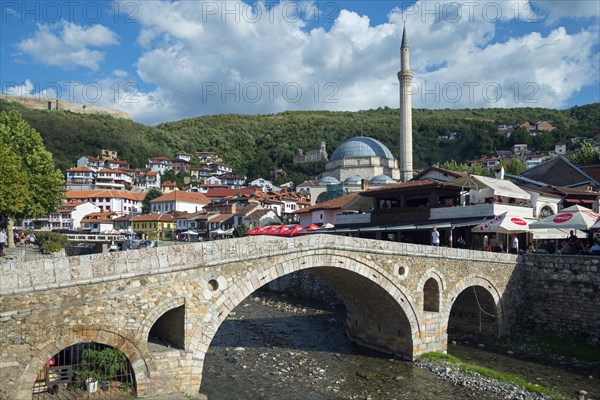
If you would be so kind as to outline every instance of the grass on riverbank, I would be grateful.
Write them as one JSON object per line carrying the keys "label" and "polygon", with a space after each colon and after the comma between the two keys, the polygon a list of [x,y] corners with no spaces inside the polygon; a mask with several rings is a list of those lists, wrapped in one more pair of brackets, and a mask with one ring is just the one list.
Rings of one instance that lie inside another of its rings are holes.
{"label": "grass on riverbank", "polygon": [[453,356],[446,354],[434,352],[424,354],[419,357],[419,360],[434,362],[448,362],[454,364],[462,370],[468,372],[475,372],[480,374],[480,375],[496,379],[500,381],[512,383],[520,386],[532,392],[553,397],[558,400],[566,399],[566,398],[550,388],[530,383],[518,377],[473,364],[464,362]]}
{"label": "grass on riverbank", "polygon": [[510,335],[499,339],[500,341],[510,345],[524,346],[536,350],[545,354],[551,354],[570,357],[583,361],[600,362],[600,347],[591,345],[587,343],[582,339],[569,337],[543,336],[518,336]]}

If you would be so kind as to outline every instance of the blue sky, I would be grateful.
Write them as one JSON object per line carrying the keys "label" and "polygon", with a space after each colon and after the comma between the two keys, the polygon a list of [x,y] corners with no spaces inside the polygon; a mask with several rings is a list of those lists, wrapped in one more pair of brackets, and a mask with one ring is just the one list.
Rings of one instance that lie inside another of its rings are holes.
{"label": "blue sky", "polygon": [[199,115],[221,113],[273,113],[288,110],[354,110],[398,106],[399,47],[402,28],[406,23],[414,81],[413,107],[423,108],[534,107],[562,108],[600,101],[600,7],[597,1],[523,0],[491,1],[320,1],[316,2],[132,1],[5,1],[1,2],[0,47],[0,78],[3,93],[22,96],[55,97],[128,111],[136,121],[152,124]]}

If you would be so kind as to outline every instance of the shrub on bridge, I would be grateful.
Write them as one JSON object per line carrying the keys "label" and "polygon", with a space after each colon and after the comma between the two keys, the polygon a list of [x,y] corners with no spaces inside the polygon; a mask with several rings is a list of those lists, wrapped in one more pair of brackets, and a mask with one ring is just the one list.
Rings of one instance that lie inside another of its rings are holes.
{"label": "shrub on bridge", "polygon": [[41,249],[45,253],[56,253],[60,251],[66,247],[68,243],[68,240],[66,236],[58,233],[52,232],[38,232],[36,235],[38,243]]}

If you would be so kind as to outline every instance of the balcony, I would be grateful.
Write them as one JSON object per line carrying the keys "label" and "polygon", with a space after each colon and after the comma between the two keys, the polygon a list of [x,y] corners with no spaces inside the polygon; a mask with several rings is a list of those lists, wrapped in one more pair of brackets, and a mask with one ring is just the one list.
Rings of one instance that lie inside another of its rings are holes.
{"label": "balcony", "polygon": [[526,218],[533,218],[533,208],[526,206],[501,203],[481,203],[472,205],[434,208],[430,209],[430,219],[434,220],[439,219],[451,220],[454,219],[470,218],[483,217],[503,214],[501,213],[507,212],[511,215]]}

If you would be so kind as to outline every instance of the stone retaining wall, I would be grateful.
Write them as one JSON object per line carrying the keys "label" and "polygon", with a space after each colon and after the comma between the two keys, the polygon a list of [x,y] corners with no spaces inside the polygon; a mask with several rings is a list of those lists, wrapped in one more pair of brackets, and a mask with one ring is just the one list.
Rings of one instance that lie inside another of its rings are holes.
{"label": "stone retaining wall", "polygon": [[593,343],[597,343],[600,338],[600,257],[592,256],[529,255],[524,257],[523,292],[523,303],[517,314],[517,324],[518,330],[523,332],[561,334],[571,335],[590,339]]}

